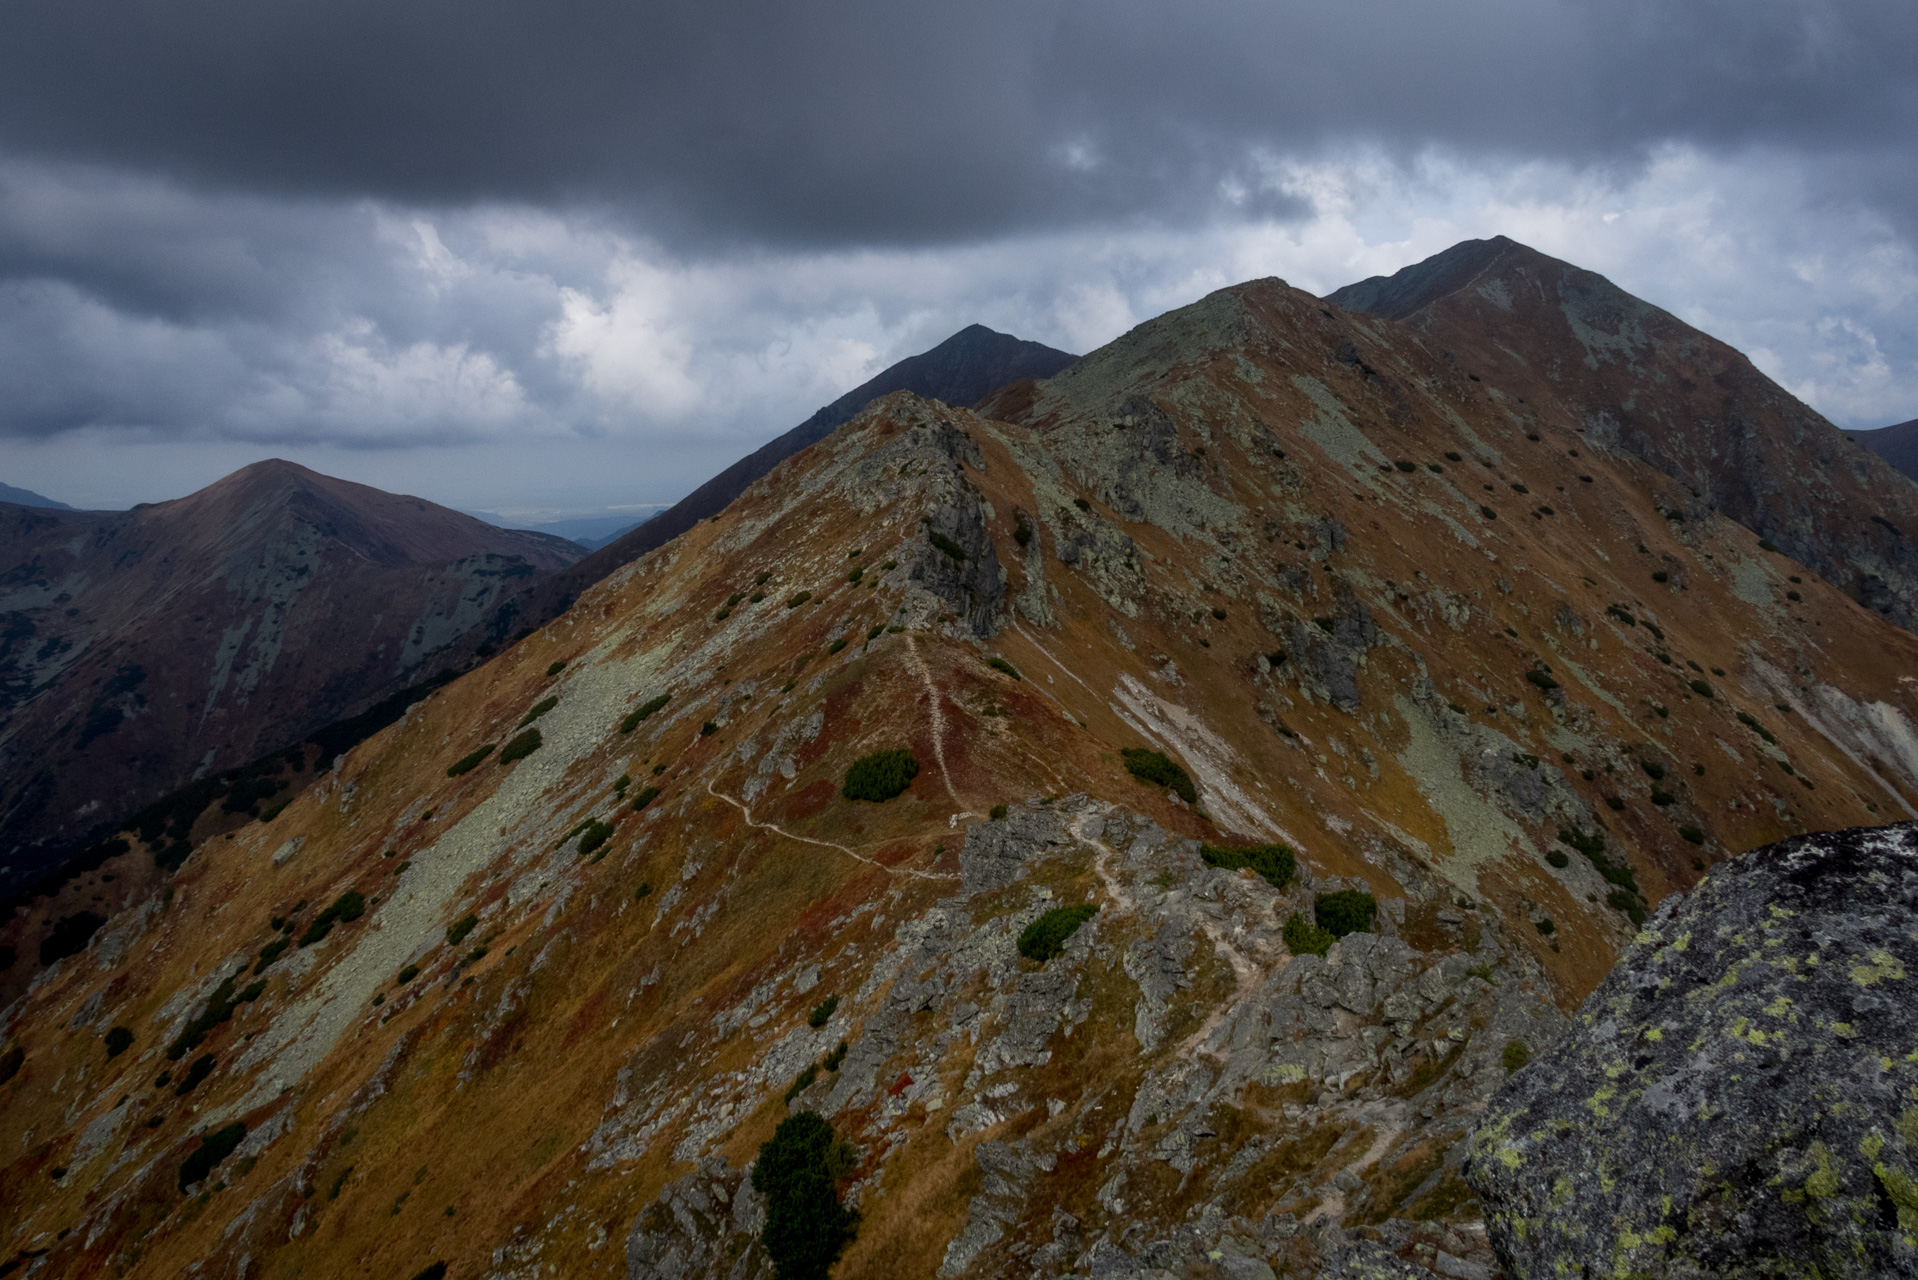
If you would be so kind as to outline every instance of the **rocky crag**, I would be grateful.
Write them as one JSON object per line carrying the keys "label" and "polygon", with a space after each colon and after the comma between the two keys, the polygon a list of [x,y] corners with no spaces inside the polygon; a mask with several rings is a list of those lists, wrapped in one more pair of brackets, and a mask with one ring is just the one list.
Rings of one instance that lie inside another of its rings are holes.
{"label": "rocky crag", "polygon": [[[774,469],[722,513],[605,579],[568,611],[361,744],[275,818],[202,844],[170,879],[37,977],[0,1026],[0,1250],[52,1274],[411,1274],[443,1261],[450,1276],[767,1274],[749,1167],[783,1118],[812,1111],[853,1149],[838,1190],[861,1217],[835,1276],[1375,1275],[1396,1267],[1473,1280],[1497,1268],[1479,1197],[1462,1175],[1466,1135],[1505,1081],[1551,1047],[1660,903],[1739,851],[1799,834],[1914,816],[1917,640],[1722,514],[1679,509],[1671,477],[1578,427],[1515,419],[1505,394],[1389,320],[1353,316],[1275,281],[1255,281],[1173,313],[973,413],[899,392]],[[845,796],[849,767],[877,750],[908,750],[921,766],[904,793],[880,803]],[[1094,908],[1049,959],[1019,953],[1024,930],[1057,908]],[[1353,890],[1376,904],[1336,942],[1308,927]]]}
{"label": "rocky crag", "polygon": [[1569,1037],[1502,1088],[1473,1139],[1468,1179],[1481,1196],[1497,1252],[1516,1276],[1908,1276],[1918,1274],[1918,1031],[1913,1027],[1911,981],[1918,963],[1918,824],[1804,836],[1735,859],[1689,894],[1668,900],[1577,1014]]}

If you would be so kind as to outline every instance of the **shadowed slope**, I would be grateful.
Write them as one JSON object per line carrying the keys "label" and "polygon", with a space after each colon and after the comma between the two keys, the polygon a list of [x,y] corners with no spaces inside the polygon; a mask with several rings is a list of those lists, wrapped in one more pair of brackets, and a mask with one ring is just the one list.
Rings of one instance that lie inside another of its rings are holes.
{"label": "shadowed slope", "polygon": [[1474,378],[1516,424],[1575,427],[1592,446],[1637,456],[1683,485],[1673,496],[1676,518],[1714,509],[1742,522],[1869,607],[1909,629],[1918,628],[1918,488],[1761,373],[1738,351],[1618,288],[1605,278],[1502,238],[1463,243],[1389,277],[1376,277],[1333,292],[1328,302],[1395,320]]}
{"label": "shadowed slope", "polygon": [[1905,476],[1918,482],[1918,418],[1907,422],[1870,430],[1850,430],[1843,434],[1876,454]]}
{"label": "shadowed slope", "polygon": [[251,465],[185,498],[119,512],[66,512],[0,505],[0,872],[0,890],[13,891],[65,851],[195,777],[244,763],[469,657],[486,637],[480,627],[505,584],[570,564],[580,549],[549,535],[499,529],[432,503],[321,475],[289,462],[270,460]]}

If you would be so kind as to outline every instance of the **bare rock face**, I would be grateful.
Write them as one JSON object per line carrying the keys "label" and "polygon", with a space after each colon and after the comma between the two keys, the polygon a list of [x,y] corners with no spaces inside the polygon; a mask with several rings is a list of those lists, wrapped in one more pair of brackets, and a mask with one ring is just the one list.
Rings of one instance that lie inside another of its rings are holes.
{"label": "bare rock face", "polygon": [[1501,1090],[1473,1139],[1465,1176],[1481,1196],[1494,1246],[1516,1276],[1918,1276],[1918,1029],[1912,1018],[1912,973],[1918,970],[1918,823],[1801,837],[1751,851],[1687,895],[1669,898],[1605,982],[1585,1001],[1570,1035]]}

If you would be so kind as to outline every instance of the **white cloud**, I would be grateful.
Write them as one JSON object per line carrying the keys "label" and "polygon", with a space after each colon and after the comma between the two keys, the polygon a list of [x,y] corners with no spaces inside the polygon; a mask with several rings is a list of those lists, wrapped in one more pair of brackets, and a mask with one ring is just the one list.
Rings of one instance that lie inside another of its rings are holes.
{"label": "white cloud", "polygon": [[[0,478],[59,496],[85,487],[88,501],[122,503],[179,493],[179,469],[114,463],[101,438],[202,440],[204,467],[235,465],[273,450],[459,505],[492,509],[564,504],[666,501],[885,366],[975,322],[1082,352],[1144,319],[1240,280],[1275,274],[1315,293],[1405,265],[1466,238],[1504,234],[1592,269],[1746,351],[1759,366],[1842,425],[1872,425],[1918,415],[1918,254],[1875,213],[1825,199],[1815,165],[1771,154],[1717,155],[1671,146],[1626,169],[1486,161],[1431,151],[1406,162],[1372,152],[1261,158],[1247,168],[1246,205],[1276,194],[1306,211],[1293,219],[1084,229],[923,248],[777,252],[762,249],[681,261],[597,214],[502,206],[434,211],[368,205],[276,205],[40,172],[12,207],[0,190],[0,237],[52,245],[77,220],[142,250],[89,275],[54,265],[0,293],[0,433]],[[215,303],[193,291],[207,279],[223,282]]]}

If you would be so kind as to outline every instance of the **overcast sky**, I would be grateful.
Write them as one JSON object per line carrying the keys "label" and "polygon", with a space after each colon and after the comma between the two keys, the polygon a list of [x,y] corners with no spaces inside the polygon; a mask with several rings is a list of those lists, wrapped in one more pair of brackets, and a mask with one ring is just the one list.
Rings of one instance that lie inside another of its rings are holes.
{"label": "overcast sky", "polygon": [[177,496],[271,455],[457,506],[537,516],[667,501],[876,371],[974,321],[1081,353],[1218,286],[1271,274],[1317,293],[1407,264],[1465,238],[1505,234],[1594,270],[1730,342],[1843,427],[1918,418],[1918,8],[1911,0],[1342,0],[971,1],[967,4],[580,0],[12,0],[0,25],[0,479],[80,506],[113,506]]}

